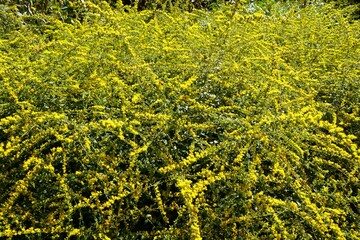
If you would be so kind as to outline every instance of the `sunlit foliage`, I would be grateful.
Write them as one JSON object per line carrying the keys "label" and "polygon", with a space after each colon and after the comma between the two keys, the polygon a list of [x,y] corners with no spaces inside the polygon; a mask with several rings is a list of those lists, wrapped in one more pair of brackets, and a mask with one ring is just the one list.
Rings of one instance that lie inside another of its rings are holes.
{"label": "sunlit foliage", "polygon": [[223,6],[211,12],[201,11],[184,12],[174,7],[171,12],[114,10],[107,4],[95,5],[87,3],[88,12],[81,23],[75,20],[71,25],[49,16],[16,16],[2,8],[0,17],[9,21],[10,25],[0,25],[0,238],[18,236],[30,239],[96,238],[101,239],[209,239],[360,239],[360,217],[359,208],[360,122],[360,77],[359,21],[347,21],[345,12],[323,5],[292,9],[269,16],[260,13],[248,14],[246,9]]}

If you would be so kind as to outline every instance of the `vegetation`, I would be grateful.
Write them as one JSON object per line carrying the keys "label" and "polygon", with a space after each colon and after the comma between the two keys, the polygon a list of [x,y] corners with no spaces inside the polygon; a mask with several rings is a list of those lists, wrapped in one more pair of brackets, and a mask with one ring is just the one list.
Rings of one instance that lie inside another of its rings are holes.
{"label": "vegetation", "polygon": [[302,239],[360,239],[360,169],[360,73],[359,22],[351,17],[355,6],[338,9],[329,4],[314,4],[302,8],[286,3],[275,3],[249,14],[248,4],[220,4],[211,11],[199,10],[186,11],[178,5],[164,11],[160,9],[139,11],[128,7],[114,7],[107,3],[83,2],[84,11],[81,18],[54,14],[18,14],[18,9],[8,3],[0,7],[0,237],[12,239]]}
{"label": "vegetation", "polygon": [[[238,5],[247,6],[256,10],[260,9],[269,15],[269,10],[273,8],[274,5],[279,5],[279,1],[282,9],[287,9],[283,6],[290,5],[292,6],[297,5],[303,7],[311,5],[315,5],[324,2],[335,2],[334,6],[342,8],[351,5],[355,5],[359,3],[359,0],[340,0],[335,1],[331,0],[323,0],[325,1],[315,0],[311,1],[307,0],[284,0],[280,1],[274,0],[196,0],[116,0],[86,0],[46,0],[0,0],[0,4],[12,7],[19,15],[30,15],[43,14],[50,15],[66,22],[71,22],[75,19],[82,21],[85,14],[91,9],[88,5],[89,2],[97,5],[106,2],[114,9],[122,9],[128,11],[132,8],[138,10],[152,10],[159,9],[168,11],[175,8],[179,8],[186,11],[191,11],[195,9],[213,10],[223,5]],[[355,12],[355,17],[358,18],[360,9]]]}

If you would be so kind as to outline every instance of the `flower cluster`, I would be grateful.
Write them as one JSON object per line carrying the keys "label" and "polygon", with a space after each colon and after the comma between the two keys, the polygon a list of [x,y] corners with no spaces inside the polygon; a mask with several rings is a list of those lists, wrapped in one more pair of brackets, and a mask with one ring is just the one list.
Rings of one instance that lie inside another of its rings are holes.
{"label": "flower cluster", "polygon": [[[307,8],[277,12],[266,16],[260,13],[251,14],[240,6],[223,6],[216,10],[185,12],[175,7],[169,12],[159,10],[137,12],[123,8],[113,9],[105,3],[99,6],[84,0],[87,13],[81,16],[82,22],[65,23],[47,15],[15,16],[0,4],[0,238],[43,239],[240,239],[359,239],[360,169],[360,84],[359,80],[360,42],[359,21],[349,20],[347,12],[333,9],[328,5],[315,5]],[[12,15],[19,23],[3,29],[1,19]]]}

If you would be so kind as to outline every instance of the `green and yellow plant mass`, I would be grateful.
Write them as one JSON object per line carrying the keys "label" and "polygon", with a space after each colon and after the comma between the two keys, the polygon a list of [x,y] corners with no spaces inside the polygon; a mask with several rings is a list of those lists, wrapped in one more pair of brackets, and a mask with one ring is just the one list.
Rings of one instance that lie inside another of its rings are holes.
{"label": "green and yellow plant mass", "polygon": [[259,4],[255,11],[249,11],[247,2],[221,4],[205,9],[190,8],[181,1],[163,1],[162,6],[139,11],[134,7],[114,3],[82,1],[62,1],[78,7],[65,16],[64,8],[46,7],[47,11],[36,12],[36,4],[19,13],[20,5],[0,4],[0,239],[301,239],[360,239],[360,23],[352,14],[356,9],[356,5],[338,9],[329,3],[316,2],[302,7],[288,2],[274,3],[265,11]]}

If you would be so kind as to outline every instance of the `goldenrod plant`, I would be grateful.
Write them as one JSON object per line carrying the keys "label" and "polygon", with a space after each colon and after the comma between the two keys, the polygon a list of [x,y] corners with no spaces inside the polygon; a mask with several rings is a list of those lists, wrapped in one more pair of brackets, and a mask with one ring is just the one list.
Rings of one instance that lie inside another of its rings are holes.
{"label": "goldenrod plant", "polygon": [[42,14],[20,15],[10,6],[0,7],[0,18],[10,23],[0,25],[0,239],[353,239],[360,239],[360,169],[360,79],[360,26],[357,20],[349,19],[350,9],[341,10],[327,4],[315,4],[301,8],[295,5],[279,11],[279,4],[268,14],[259,10],[251,14],[245,5],[222,5],[210,11],[192,9],[191,13],[175,5],[170,11],[156,10],[136,11],[130,8],[113,8],[106,2],[95,4],[84,0],[87,10],[81,22],[75,18],[71,24],[56,17]]}

